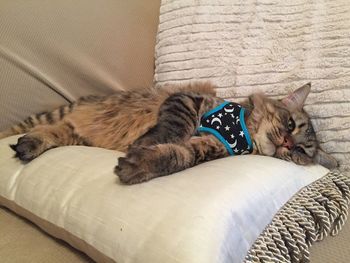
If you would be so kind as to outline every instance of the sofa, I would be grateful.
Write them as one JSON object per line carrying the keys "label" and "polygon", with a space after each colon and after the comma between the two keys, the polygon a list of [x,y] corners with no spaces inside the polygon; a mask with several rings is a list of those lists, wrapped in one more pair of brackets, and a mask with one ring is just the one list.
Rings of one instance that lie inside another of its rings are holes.
{"label": "sofa", "polygon": [[[255,240],[285,203],[315,181],[320,180],[329,171],[321,166],[302,167],[273,158],[250,156],[239,159],[224,159],[211,162],[176,175],[158,179],[153,182],[130,187],[121,185],[112,171],[118,157],[123,154],[96,148],[72,147],[50,150],[36,161],[27,165],[20,163],[12,157],[11,149],[7,145],[15,141],[17,137],[0,140],[0,257],[2,262],[125,262],[236,262],[237,258],[243,259]],[[156,77],[154,61],[159,18],[160,0],[144,1],[71,1],[45,2],[36,0],[25,2],[5,0],[0,5],[0,131],[32,114],[51,110],[60,105],[69,103],[84,95],[93,94],[99,95],[121,90],[153,88],[155,79],[159,85],[159,70]],[[349,262],[350,224],[345,224],[340,234],[315,243],[311,248],[311,262]],[[114,206],[124,209],[125,213],[107,217],[116,221],[106,222],[102,218]],[[238,177],[227,174],[223,167],[236,167],[244,163],[243,167],[234,172]],[[252,217],[249,222],[240,214],[236,214],[245,204],[247,217]],[[66,210],[74,210],[72,219],[64,218]],[[113,200],[107,198],[115,195],[124,199],[113,204]],[[85,216],[91,206],[94,210],[93,217]],[[271,203],[265,203],[268,196],[273,196]],[[95,230],[85,235],[84,228]],[[141,196],[152,201],[140,200]],[[107,234],[113,230],[113,237]]]}

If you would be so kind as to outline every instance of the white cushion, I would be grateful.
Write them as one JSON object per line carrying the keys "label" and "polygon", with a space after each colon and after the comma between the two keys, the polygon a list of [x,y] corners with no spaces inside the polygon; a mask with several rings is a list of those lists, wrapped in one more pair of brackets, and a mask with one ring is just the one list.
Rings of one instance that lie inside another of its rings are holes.
{"label": "white cushion", "polygon": [[0,140],[0,197],[16,204],[37,216],[65,230],[89,244],[108,257],[118,262],[151,262],[184,262],[188,263],[241,262],[249,248],[280,207],[294,194],[303,187],[326,174],[328,170],[320,166],[304,167],[269,157],[255,156],[236,156],[209,162],[173,175],[156,179],[146,183],[130,186],[122,185],[113,173],[113,169],[122,153],[98,148],[74,146],[57,148],[48,151],[38,158],[25,165],[13,157],[13,152],[7,145],[18,140],[16,136]]}

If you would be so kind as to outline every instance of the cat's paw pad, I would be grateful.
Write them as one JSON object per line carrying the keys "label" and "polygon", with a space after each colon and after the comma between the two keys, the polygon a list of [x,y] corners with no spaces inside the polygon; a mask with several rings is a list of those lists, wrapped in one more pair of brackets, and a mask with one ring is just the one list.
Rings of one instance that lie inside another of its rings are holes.
{"label": "cat's paw pad", "polygon": [[10,145],[11,148],[16,152],[15,157],[19,158],[20,160],[25,161],[27,162],[32,160],[37,157],[41,153],[40,149],[43,143],[40,139],[28,136],[23,136],[18,139],[17,144]]}
{"label": "cat's paw pad", "polygon": [[152,174],[142,169],[142,164],[136,162],[136,158],[134,158],[120,157],[118,160],[118,164],[115,168],[114,172],[119,178],[122,183],[127,184],[134,184],[144,182],[149,180],[152,178]]}
{"label": "cat's paw pad", "polygon": [[118,164],[115,168],[114,172],[119,178],[122,183],[129,184],[134,184],[144,182],[156,177],[152,170],[153,164],[153,158],[156,151],[154,146],[137,146],[133,145],[129,148],[125,157],[120,157],[118,160]]}

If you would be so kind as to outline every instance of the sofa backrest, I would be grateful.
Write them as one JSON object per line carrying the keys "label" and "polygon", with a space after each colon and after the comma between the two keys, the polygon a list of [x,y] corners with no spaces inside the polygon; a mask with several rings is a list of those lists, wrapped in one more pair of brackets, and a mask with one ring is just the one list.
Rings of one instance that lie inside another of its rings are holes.
{"label": "sofa backrest", "polygon": [[142,1],[133,0],[127,1],[89,0],[69,1],[71,0],[49,1],[32,0],[19,3],[11,0],[3,0],[0,5],[0,131],[32,114],[49,110],[87,94],[104,94],[120,89],[131,89],[148,87],[152,85],[154,70],[154,50],[159,14],[160,0]]}

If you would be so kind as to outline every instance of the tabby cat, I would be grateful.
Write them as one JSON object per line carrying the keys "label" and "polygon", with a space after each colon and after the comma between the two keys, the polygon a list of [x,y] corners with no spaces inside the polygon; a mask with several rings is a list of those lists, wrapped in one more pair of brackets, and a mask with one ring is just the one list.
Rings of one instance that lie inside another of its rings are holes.
{"label": "tabby cat", "polygon": [[[198,127],[201,119],[204,114],[224,102],[222,98],[216,97],[215,88],[209,83],[199,83],[181,87],[174,87],[156,90],[137,91],[121,91],[109,96],[90,96],[81,98],[76,102],[66,106],[62,106],[52,112],[46,112],[32,116],[10,129],[0,133],[0,138],[16,134],[27,133],[19,138],[17,144],[11,146],[20,160],[29,162],[51,148],[67,145],[82,145],[99,147],[126,152],[125,157],[120,157],[114,170],[122,183],[133,184],[147,181],[153,178],[174,173],[204,162],[228,156],[228,151],[224,144],[213,135],[205,132],[198,132]],[[314,131],[308,116],[302,108],[311,86],[307,84],[280,100],[273,100],[261,94],[254,94],[241,104],[245,109],[244,120],[253,144],[252,154],[272,156],[303,165],[314,163],[319,163],[329,168],[334,168],[338,164],[334,159],[319,148]]]}

